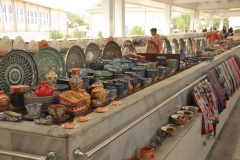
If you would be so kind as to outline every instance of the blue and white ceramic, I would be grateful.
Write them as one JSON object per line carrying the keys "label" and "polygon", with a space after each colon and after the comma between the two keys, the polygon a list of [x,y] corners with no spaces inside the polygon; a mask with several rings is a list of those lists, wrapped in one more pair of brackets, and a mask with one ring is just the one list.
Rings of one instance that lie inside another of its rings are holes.
{"label": "blue and white ceramic", "polygon": [[27,110],[29,116],[35,117],[39,117],[41,114],[42,104],[40,103],[35,103],[31,104],[28,104],[25,106]]}

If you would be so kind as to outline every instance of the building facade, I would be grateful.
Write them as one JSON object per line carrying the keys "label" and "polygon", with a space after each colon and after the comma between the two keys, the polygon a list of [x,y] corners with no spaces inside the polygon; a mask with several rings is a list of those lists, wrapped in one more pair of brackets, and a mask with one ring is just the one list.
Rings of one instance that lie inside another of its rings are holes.
{"label": "building facade", "polygon": [[[0,0],[1,5],[0,8],[0,36],[8,35],[11,39],[17,36],[21,36],[25,39],[31,39],[37,37],[44,39],[48,39],[49,33],[52,30],[57,30],[65,34],[67,31],[67,11],[62,9],[57,8],[53,8],[50,6],[43,0],[41,1],[44,3],[35,3],[31,1],[19,0]],[[34,34],[34,37],[30,36]]]}

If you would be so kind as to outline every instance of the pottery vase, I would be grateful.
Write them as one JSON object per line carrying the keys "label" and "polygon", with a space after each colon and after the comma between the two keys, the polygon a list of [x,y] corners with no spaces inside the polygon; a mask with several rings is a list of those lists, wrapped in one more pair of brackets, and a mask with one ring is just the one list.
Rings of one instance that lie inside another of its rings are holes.
{"label": "pottery vase", "polygon": [[153,148],[149,146],[144,146],[140,148],[140,152],[141,152],[139,156],[137,157],[141,160],[154,160],[155,159],[154,152],[154,148]]}
{"label": "pottery vase", "polygon": [[49,86],[46,81],[42,81],[40,85],[36,87],[36,91],[35,92],[37,97],[48,96],[52,96],[54,94],[54,90],[53,87]]}
{"label": "pottery vase", "polygon": [[103,88],[101,85],[95,85],[95,86],[91,93],[92,101],[92,106],[97,108],[98,107],[103,107],[105,103],[107,94],[106,90],[104,89]]}
{"label": "pottery vase", "polygon": [[86,107],[89,107],[91,103],[91,95],[87,93],[85,89],[81,89],[78,93],[80,93],[85,96],[86,100],[85,101]]}
{"label": "pottery vase", "polygon": [[94,82],[91,86],[93,88],[96,86],[101,85],[103,87],[102,81],[101,80],[101,76],[97,75],[95,75],[93,76],[95,81]]}
{"label": "pottery vase", "polygon": [[48,73],[45,75],[46,81],[47,79],[47,83],[50,87],[51,86],[55,89],[56,89],[56,85],[58,77],[58,76],[54,71],[55,65],[51,64],[49,65],[48,66]]}
{"label": "pottery vase", "polygon": [[72,90],[76,92],[80,91],[80,89],[81,89],[83,85],[83,81],[82,78],[79,77],[80,68],[75,68],[71,69],[72,71],[72,77],[69,81],[69,82],[71,89]]}
{"label": "pottery vase", "polygon": [[8,108],[9,107],[10,99],[4,92],[5,91],[0,91],[0,112],[6,111]]}

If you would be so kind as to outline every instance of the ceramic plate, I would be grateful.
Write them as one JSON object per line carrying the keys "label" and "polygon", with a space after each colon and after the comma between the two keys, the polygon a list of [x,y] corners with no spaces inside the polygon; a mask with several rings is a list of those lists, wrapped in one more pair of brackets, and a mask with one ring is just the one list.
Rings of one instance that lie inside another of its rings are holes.
{"label": "ceramic plate", "polygon": [[125,41],[122,45],[121,49],[122,53],[122,56],[126,56],[130,53],[137,53],[135,49],[132,41],[126,40],[128,41]]}
{"label": "ceramic plate", "polygon": [[172,41],[172,53],[175,54],[180,54],[179,51],[180,51],[179,47],[179,43],[178,43],[177,39],[174,38]]}
{"label": "ceramic plate", "polygon": [[5,51],[10,52],[12,49],[12,43],[11,39],[7,36],[6,36],[2,37],[2,38],[0,42],[0,49],[3,50],[7,50]]}
{"label": "ceramic plate", "polygon": [[191,39],[192,38],[188,38],[186,42],[186,54],[191,55],[192,55],[194,51],[193,52],[193,47]]}
{"label": "ceramic plate", "polygon": [[75,45],[71,47],[68,51],[66,57],[66,64],[67,70],[69,70],[73,68],[82,68],[86,67],[85,55],[83,51],[80,46]]}
{"label": "ceramic plate", "polygon": [[25,43],[22,37],[21,36],[17,36],[14,41],[13,44],[13,49],[16,49],[25,50]]}
{"label": "ceramic plate", "polygon": [[98,42],[96,40],[90,39],[92,40],[88,40],[87,45],[87,46],[92,43],[94,43],[98,45]]}
{"label": "ceramic plate", "polygon": [[61,48],[71,48],[71,44],[69,40],[65,39],[64,39],[61,44]]}
{"label": "ceramic plate", "polygon": [[101,59],[101,53],[100,49],[98,45],[94,43],[90,43],[87,47],[85,51],[85,58],[87,66],[89,66],[89,63],[96,62],[97,62],[101,61],[102,57]]}
{"label": "ceramic plate", "polygon": [[26,49],[33,51],[38,51],[39,49],[37,42],[35,40],[31,40],[28,44],[28,48]]}
{"label": "ceramic plate", "polygon": [[108,42],[104,48],[103,53],[103,58],[106,59],[121,58],[122,58],[121,48],[119,46],[116,42],[112,41]]}
{"label": "ceramic plate", "polygon": [[159,50],[155,42],[151,40],[148,40],[148,43],[146,49],[146,53],[159,53]]}
{"label": "ceramic plate", "polygon": [[200,46],[201,50],[205,50],[206,46],[205,40],[203,38],[200,43]]}
{"label": "ceramic plate", "polygon": [[76,45],[77,45],[81,47],[82,48],[84,48],[83,40],[79,38],[78,40],[77,38]]}
{"label": "ceramic plate", "polygon": [[46,47],[40,50],[34,55],[34,59],[36,63],[38,71],[38,82],[45,80],[45,75],[48,71],[47,66],[49,64],[55,64],[55,73],[57,73],[59,77],[65,77],[66,75],[66,65],[62,55],[61,55],[59,51],[54,48],[50,47]]}
{"label": "ceramic plate", "polygon": [[39,116],[29,116],[28,114],[24,115],[25,120],[26,119],[33,120],[36,118],[42,118],[46,116],[46,114],[45,113],[41,113],[41,115]]}
{"label": "ceramic plate", "polygon": [[52,41],[50,47],[57,49],[59,52],[60,50],[60,44],[56,39]]}
{"label": "ceramic plate", "polygon": [[38,74],[36,65],[34,61],[30,55],[26,52],[22,50],[13,50],[3,57],[2,61],[0,63],[0,90],[9,91],[9,86],[19,84],[24,84],[29,85],[36,84],[37,82],[37,76]]}
{"label": "ceramic plate", "polygon": [[164,49],[166,54],[172,54],[172,48],[170,44],[169,40],[165,40],[163,44],[164,45]]}

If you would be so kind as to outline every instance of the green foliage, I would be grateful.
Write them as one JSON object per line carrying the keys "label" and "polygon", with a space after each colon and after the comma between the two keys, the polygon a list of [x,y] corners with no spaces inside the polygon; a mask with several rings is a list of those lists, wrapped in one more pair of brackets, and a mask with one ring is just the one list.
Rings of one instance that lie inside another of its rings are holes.
{"label": "green foliage", "polygon": [[186,23],[185,26],[187,31],[190,27],[190,15],[186,14],[182,14],[182,15],[172,18],[173,29],[184,29],[184,23]]}
{"label": "green foliage", "polygon": [[102,37],[102,31],[99,31],[97,35],[99,36],[97,37]]}
{"label": "green foliage", "polygon": [[129,34],[132,35],[144,35],[145,33],[145,32],[142,28],[141,26],[136,25],[136,26],[131,29],[130,28]]}
{"label": "green foliage", "polygon": [[63,33],[62,35],[59,31],[55,30],[52,30],[49,35],[49,38],[52,39],[61,39],[63,37]]}
{"label": "green foliage", "polygon": [[228,18],[224,18],[223,23],[223,25],[227,28],[229,28],[229,19]]}
{"label": "green foliage", "polygon": [[72,28],[76,26],[73,25],[76,23],[78,24],[78,26],[86,25],[86,24],[83,19],[84,18],[82,18],[79,16],[73,13],[68,13],[68,18],[71,23],[72,24],[68,24],[68,27]]}
{"label": "green foliage", "polygon": [[74,31],[74,38],[81,38],[85,36],[83,31],[78,31],[80,30],[76,29]]}
{"label": "green foliage", "polygon": [[102,6],[102,0],[95,0],[95,3],[93,4],[93,8],[100,7]]}
{"label": "green foliage", "polygon": [[66,33],[65,38],[71,38],[71,37],[68,33],[67,35]]}
{"label": "green foliage", "polygon": [[220,19],[213,19],[213,29],[214,27],[218,29],[220,26]]}

